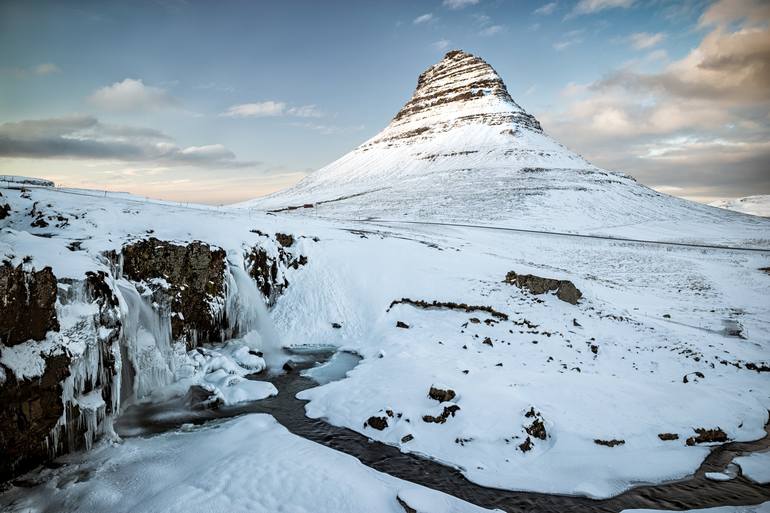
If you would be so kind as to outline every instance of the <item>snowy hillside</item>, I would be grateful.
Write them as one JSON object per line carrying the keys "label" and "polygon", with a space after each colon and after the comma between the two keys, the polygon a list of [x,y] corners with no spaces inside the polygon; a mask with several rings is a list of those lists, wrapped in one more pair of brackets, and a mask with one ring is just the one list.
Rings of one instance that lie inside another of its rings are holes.
{"label": "snowy hillside", "polygon": [[[264,372],[244,381],[249,369],[259,371],[274,352],[268,323],[249,310],[255,292],[242,279],[254,246],[303,264],[281,268],[272,286],[287,283],[270,313],[279,345],[291,347],[337,347],[364,357],[345,377],[302,392],[307,415],[456,468],[473,483],[504,489],[608,497],[619,494],[617,504],[642,504],[628,489],[635,484],[680,479],[694,472],[710,450],[710,429],[718,440],[752,440],[764,437],[770,403],[768,374],[770,295],[770,255],[766,252],[694,248],[431,225],[395,227],[258,213],[242,209],[182,208],[128,197],[84,197],[85,192],[32,187],[1,189],[10,214],[1,222],[0,253],[8,266],[40,270],[49,265],[61,286],[56,308],[62,332],[49,332],[45,342],[30,341],[0,349],[4,379],[33,384],[55,361],[61,333],[75,365],[87,376],[93,358],[91,318],[110,303],[90,303],[69,292],[88,271],[106,273],[105,285],[118,297],[119,351],[112,356],[134,369],[133,390],[105,382],[96,398],[84,383],[61,399],[96,408],[87,436],[110,435],[112,419],[126,415],[124,407],[184,395],[188,387],[204,387],[222,407],[281,393],[280,382],[273,391]],[[128,265],[147,239],[162,253],[185,247],[214,257],[222,247],[227,277],[222,302],[231,324],[243,312],[258,320],[239,333],[236,327],[226,344],[201,342],[188,351],[166,332],[185,334],[196,320],[190,312],[177,331],[174,311],[163,306],[163,291],[176,288],[173,267],[166,281],[135,281]],[[332,487],[317,491],[325,504],[338,504],[338,511],[357,511],[345,497],[341,479],[372,480],[372,474],[363,465],[335,458],[262,420],[226,421],[220,429],[186,427],[196,434],[170,434],[160,438],[129,438],[125,444],[98,450],[121,467],[127,482],[136,482],[151,462],[196,450],[213,451],[217,443],[241,443],[250,428],[271,438],[284,455],[296,450],[324,471]],[[68,511],[149,511],[177,500],[183,510],[203,498],[186,492],[187,478],[156,462],[153,482],[171,490],[146,503],[141,493],[121,488],[113,474],[94,469],[93,480],[72,488],[76,469],[91,465],[87,452],[53,475],[32,477],[52,484],[13,490],[0,498],[3,505],[70,504]],[[371,510],[398,511],[397,497],[444,507],[424,511],[470,511],[471,505],[410,490],[406,482],[385,480]],[[516,286],[510,272],[571,281],[583,294],[576,304]],[[222,458],[204,481],[242,477],[242,486],[230,489],[234,500],[254,501],[248,494],[262,473],[243,474],[251,458]],[[265,505],[286,499],[281,483],[263,480]],[[290,479],[300,469],[278,456],[262,462]],[[501,491],[496,502],[468,495],[480,505],[509,508]],[[103,256],[122,248],[122,271]],[[310,504],[312,497],[296,494],[293,504]],[[99,495],[103,485],[116,491],[109,498]],[[365,457],[343,443],[337,449]],[[184,465],[198,465],[191,454]],[[705,481],[707,487],[732,485]],[[455,485],[444,491],[463,494]]]}
{"label": "snowy hillside", "polygon": [[745,197],[728,200],[720,200],[709,204],[712,206],[756,216],[766,217],[770,217],[770,195],[754,195]]}
{"label": "snowy hillside", "polygon": [[519,228],[635,236],[652,233],[669,240],[715,240],[742,242],[734,237],[736,231],[749,238],[767,238],[767,225],[654,191],[624,175],[597,168],[544,133],[538,121],[512,100],[500,76],[483,59],[461,51],[452,51],[421,75],[414,94],[384,130],[352,151],[286,190],[239,205],[270,210],[298,207],[295,213],[352,219],[425,220],[488,224]]}

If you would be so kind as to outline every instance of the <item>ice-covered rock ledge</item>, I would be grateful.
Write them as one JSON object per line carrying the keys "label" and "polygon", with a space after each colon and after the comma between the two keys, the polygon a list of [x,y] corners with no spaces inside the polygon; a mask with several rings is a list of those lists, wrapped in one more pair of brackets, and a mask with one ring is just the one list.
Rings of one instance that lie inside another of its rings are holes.
{"label": "ice-covered rock ledge", "polygon": [[[129,241],[118,251],[106,252],[103,262],[93,262],[96,272],[87,272],[83,279],[57,278],[51,268],[35,269],[20,256],[1,264],[0,274],[0,405],[0,483],[56,456],[80,448],[88,449],[101,434],[113,436],[112,421],[126,403],[151,397],[185,393],[192,385],[207,390],[218,404],[258,399],[277,393],[273,385],[245,380],[245,375],[264,370],[268,364],[261,350],[274,335],[264,326],[266,298],[274,300],[288,284],[283,274],[289,265],[298,267],[308,260],[287,250],[294,241],[288,234],[233,253],[200,241],[178,243],[151,238]],[[199,345],[230,341],[221,349]]]}

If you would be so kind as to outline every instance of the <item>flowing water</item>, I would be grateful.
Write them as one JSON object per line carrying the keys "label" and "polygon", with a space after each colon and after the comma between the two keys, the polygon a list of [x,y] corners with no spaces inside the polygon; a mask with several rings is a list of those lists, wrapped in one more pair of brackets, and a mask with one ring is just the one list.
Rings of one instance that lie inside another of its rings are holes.
{"label": "flowing water", "polygon": [[228,292],[228,297],[232,299],[228,307],[228,315],[235,324],[234,331],[241,334],[256,333],[262,341],[262,349],[266,363],[269,369],[275,371],[279,370],[288,357],[283,349],[268,311],[263,297],[255,283],[242,267],[236,263],[230,262],[229,268],[232,279],[230,286],[236,289]]}
{"label": "flowing water", "polygon": [[711,481],[704,476],[708,472],[722,471],[736,455],[770,449],[770,435],[756,442],[730,443],[716,447],[693,476],[665,484],[639,486],[610,499],[596,500],[583,497],[500,490],[480,486],[467,480],[458,470],[419,456],[403,453],[397,448],[374,441],[349,429],[332,426],[322,420],[305,417],[304,402],[295,397],[298,392],[319,385],[315,378],[322,382],[343,378],[346,371],[354,366],[360,358],[350,353],[335,354],[330,351],[305,351],[293,353],[294,371],[284,374],[253,377],[271,381],[279,391],[278,395],[261,401],[211,410],[192,411],[182,399],[160,404],[134,405],[126,410],[116,424],[116,429],[121,436],[146,435],[176,429],[187,423],[200,424],[208,420],[250,413],[269,413],[294,434],[356,457],[363,463],[379,471],[444,492],[480,506],[501,509],[508,512],[618,512],[624,509],[649,508],[677,510],[732,505],[747,505],[770,501],[770,485],[759,485],[740,475],[729,481]]}

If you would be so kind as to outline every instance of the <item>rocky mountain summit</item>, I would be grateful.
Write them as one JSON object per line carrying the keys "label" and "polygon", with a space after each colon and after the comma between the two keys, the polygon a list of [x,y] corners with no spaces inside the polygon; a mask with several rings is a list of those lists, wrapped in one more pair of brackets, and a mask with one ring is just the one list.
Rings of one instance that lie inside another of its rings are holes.
{"label": "rocky mountain summit", "polygon": [[460,50],[450,52],[438,63],[429,68],[419,76],[416,89],[410,100],[401,108],[387,128],[372,140],[364,144],[362,148],[369,149],[382,144],[387,145],[396,141],[411,143],[428,140],[432,136],[458,127],[476,124],[501,127],[505,135],[512,135],[510,126],[541,132],[540,124],[535,118],[523,110],[511,97],[502,79],[492,67],[482,59]]}

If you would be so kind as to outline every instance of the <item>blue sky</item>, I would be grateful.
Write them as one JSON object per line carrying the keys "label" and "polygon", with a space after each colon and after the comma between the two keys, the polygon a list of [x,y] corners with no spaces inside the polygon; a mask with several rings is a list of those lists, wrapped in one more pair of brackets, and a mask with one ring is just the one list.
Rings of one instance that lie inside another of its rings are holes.
{"label": "blue sky", "polygon": [[[571,1],[459,0],[320,2],[215,2],[171,0],[148,2],[5,2],[0,7],[0,173],[45,176],[65,185],[124,190],[169,199],[223,203],[245,199],[291,184],[305,174],[335,159],[382,129],[412,93],[418,74],[454,47],[480,55],[498,70],[516,101],[540,119],[548,132],[598,165],[629,172],[644,183],[669,192],[702,200],[770,192],[768,163],[770,44],[766,1],[575,0]],[[53,151],[64,140],[78,139],[78,150]],[[702,71],[717,48],[721,48],[717,67]]]}

